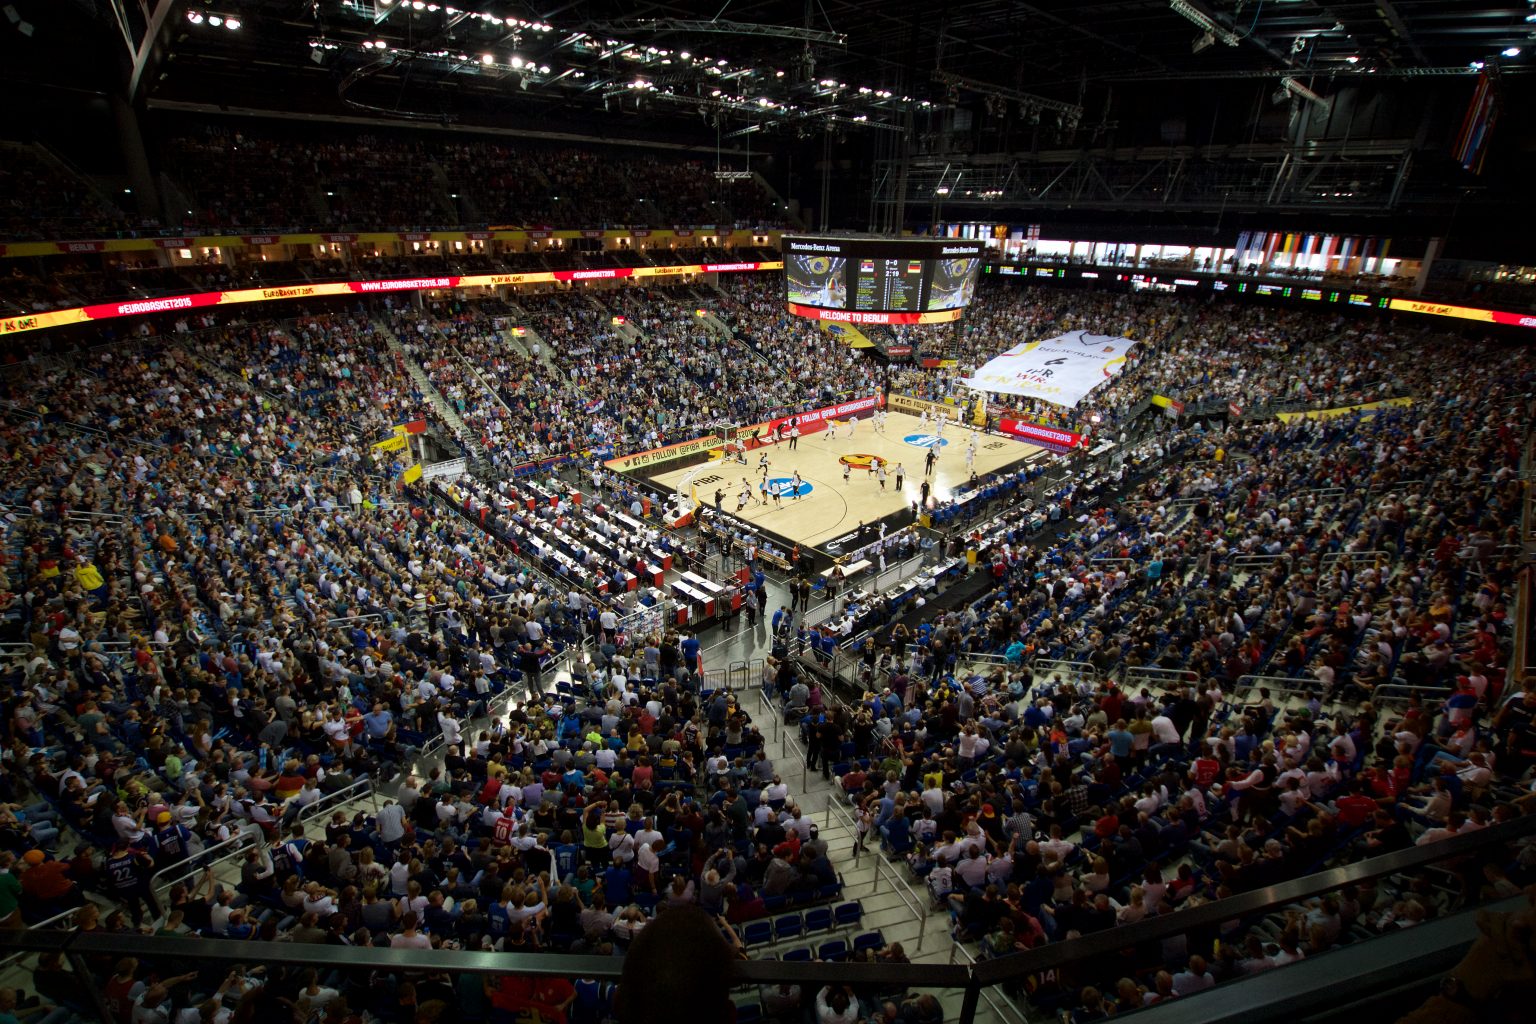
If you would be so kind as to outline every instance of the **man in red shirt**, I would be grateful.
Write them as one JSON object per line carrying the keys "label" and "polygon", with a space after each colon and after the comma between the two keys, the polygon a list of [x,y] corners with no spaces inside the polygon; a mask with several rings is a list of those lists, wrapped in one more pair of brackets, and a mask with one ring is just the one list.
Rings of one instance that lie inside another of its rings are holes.
{"label": "man in red shirt", "polygon": [[62,861],[48,860],[42,851],[34,849],[27,852],[21,859],[26,868],[19,879],[24,894],[41,904],[60,910],[80,902],[76,885],[70,878],[68,864]]}
{"label": "man in red shirt", "polygon": [[1366,823],[1378,807],[1377,800],[1357,791],[1340,797],[1335,801],[1336,815],[1341,825],[1346,828],[1357,828]]}

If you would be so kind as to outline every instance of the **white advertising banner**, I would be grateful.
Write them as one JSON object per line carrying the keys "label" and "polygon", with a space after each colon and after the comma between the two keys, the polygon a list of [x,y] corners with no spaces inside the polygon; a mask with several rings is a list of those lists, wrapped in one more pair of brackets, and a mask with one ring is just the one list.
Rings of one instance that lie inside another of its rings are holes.
{"label": "white advertising banner", "polygon": [[1062,406],[1073,407],[1096,387],[1113,377],[1123,366],[1134,339],[1092,334],[1082,330],[1017,346],[982,365],[971,378],[963,382],[967,386],[988,392],[1038,398]]}

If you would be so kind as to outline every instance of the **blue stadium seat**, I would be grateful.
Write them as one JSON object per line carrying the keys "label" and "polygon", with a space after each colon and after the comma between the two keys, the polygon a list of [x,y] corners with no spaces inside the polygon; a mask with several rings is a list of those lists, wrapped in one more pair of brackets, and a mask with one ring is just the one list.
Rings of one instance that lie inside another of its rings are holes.
{"label": "blue stadium seat", "polygon": [[876,950],[883,948],[885,944],[882,933],[878,931],[861,933],[853,939],[853,951]]}
{"label": "blue stadium seat", "polygon": [[775,941],[780,941],[786,938],[797,937],[804,933],[804,923],[800,914],[790,914],[778,917],[774,921],[773,926]]}
{"label": "blue stadium seat", "polygon": [[818,959],[824,961],[839,962],[846,959],[849,951],[848,944],[841,939],[837,939],[822,943],[818,949]]}
{"label": "blue stadium seat", "polygon": [[741,934],[743,943],[750,946],[768,943],[773,940],[773,931],[771,923],[765,920],[747,922],[744,926]]}

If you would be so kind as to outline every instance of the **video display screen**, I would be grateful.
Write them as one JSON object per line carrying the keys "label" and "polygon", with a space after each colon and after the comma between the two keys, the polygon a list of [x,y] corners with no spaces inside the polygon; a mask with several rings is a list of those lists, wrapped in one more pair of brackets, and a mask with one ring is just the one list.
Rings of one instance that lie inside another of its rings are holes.
{"label": "video display screen", "polygon": [[[785,298],[794,314],[827,319],[825,311],[895,315],[893,322],[921,322],[930,319],[926,313],[945,313],[941,319],[952,319],[972,301],[985,250],[984,242],[976,240],[784,237]],[[861,322],[886,322],[861,317]]]}
{"label": "video display screen", "polygon": [[814,255],[798,255],[785,258],[785,281],[788,301],[812,306],[842,308],[846,306],[847,289],[846,280],[846,262],[845,258]]}

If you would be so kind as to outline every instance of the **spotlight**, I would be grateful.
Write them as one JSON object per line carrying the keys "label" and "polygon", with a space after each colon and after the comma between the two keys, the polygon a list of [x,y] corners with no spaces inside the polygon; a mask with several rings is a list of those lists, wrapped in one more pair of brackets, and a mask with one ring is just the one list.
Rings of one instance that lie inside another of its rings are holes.
{"label": "spotlight", "polygon": [[538,70],[543,74],[549,74],[551,70],[550,66],[546,65],[541,65]]}
{"label": "spotlight", "polygon": [[225,19],[225,27],[230,30],[237,30],[241,28],[241,20],[232,16]]}
{"label": "spotlight", "polygon": [[1522,52],[1520,47],[1516,46],[1512,46],[1502,50],[1502,55],[1509,58],[1518,57]]}
{"label": "spotlight", "polygon": [[511,66],[516,69],[521,69],[525,63],[524,59],[519,55],[514,55],[511,59]]}
{"label": "spotlight", "polygon": [[207,16],[207,23],[214,27],[221,27],[223,23],[223,17],[214,13]]}
{"label": "spotlight", "polygon": [[195,25],[202,24],[205,20],[202,12],[194,10],[187,12],[187,17],[190,22]]}
{"label": "spotlight", "polygon": [[494,59],[492,55],[488,53],[482,55],[481,62],[484,65],[490,65],[494,63]]}

